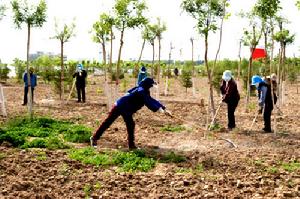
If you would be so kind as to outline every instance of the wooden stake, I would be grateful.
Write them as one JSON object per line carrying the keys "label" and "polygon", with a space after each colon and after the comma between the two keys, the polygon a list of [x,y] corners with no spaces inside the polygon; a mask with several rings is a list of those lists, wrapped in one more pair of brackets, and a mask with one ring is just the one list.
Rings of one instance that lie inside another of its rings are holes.
{"label": "wooden stake", "polygon": [[7,114],[5,105],[5,101],[3,88],[1,84],[0,85],[0,102],[2,111],[2,115],[5,117],[7,117]]}

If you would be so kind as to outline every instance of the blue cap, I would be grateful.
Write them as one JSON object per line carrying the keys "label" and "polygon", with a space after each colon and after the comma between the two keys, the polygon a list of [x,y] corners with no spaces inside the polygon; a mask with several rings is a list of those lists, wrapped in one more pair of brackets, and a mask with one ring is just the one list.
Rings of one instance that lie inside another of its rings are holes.
{"label": "blue cap", "polygon": [[260,76],[256,75],[255,74],[252,78],[252,82],[251,85],[257,85],[255,84],[259,83],[263,82],[262,78]]}

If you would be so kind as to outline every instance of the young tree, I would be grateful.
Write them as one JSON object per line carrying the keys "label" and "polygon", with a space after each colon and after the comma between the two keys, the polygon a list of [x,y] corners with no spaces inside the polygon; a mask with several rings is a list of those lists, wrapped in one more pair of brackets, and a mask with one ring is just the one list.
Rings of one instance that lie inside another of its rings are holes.
{"label": "young tree", "polygon": [[107,80],[106,63],[107,63],[106,58],[106,42],[110,40],[111,40],[112,43],[113,36],[112,33],[113,19],[112,17],[105,13],[104,13],[100,15],[99,21],[96,21],[93,25],[93,33],[94,33],[93,37],[93,41],[97,43],[100,43],[102,47],[103,62],[105,73],[105,81]]}
{"label": "young tree", "polygon": [[146,41],[147,41],[151,44],[152,48],[152,62],[151,71],[151,75],[154,76],[154,70],[153,72],[154,67],[155,55],[155,41],[156,35],[155,30],[155,26],[153,25],[148,24],[146,29],[147,31],[147,36]]}
{"label": "young tree", "polygon": [[158,66],[156,72],[157,70],[157,80],[156,78],[157,84],[157,91],[156,98],[159,98],[159,91],[160,75],[160,71],[161,65],[160,61],[161,55],[161,46],[162,34],[165,30],[166,32],[166,27],[165,23],[162,23],[160,18],[157,18],[157,23],[153,25],[153,30],[157,39],[158,39],[158,44],[159,46],[158,51],[159,49],[158,56]]}
{"label": "young tree", "polygon": [[161,46],[162,34],[165,30],[166,32],[166,27],[165,23],[162,23],[160,18],[157,18],[157,22],[158,23],[154,24],[153,28],[155,33],[155,35],[158,41],[159,46],[158,50],[159,48],[158,57],[158,61],[157,78],[157,83],[159,84],[160,71],[160,67],[161,63],[160,64],[161,52]]}
{"label": "young tree", "polygon": [[[20,29],[22,24],[25,23],[27,26],[27,63],[26,68],[29,72],[29,61],[30,41],[30,32],[32,27],[42,27],[43,23],[46,22],[46,17],[47,17],[46,13],[47,7],[45,0],[40,0],[39,4],[37,6],[29,5],[28,6],[28,1],[24,0],[23,3],[19,0],[13,0],[11,3],[12,9],[14,14],[13,18],[15,26]],[[31,89],[29,89],[28,111],[31,118],[33,117],[32,106],[32,93]],[[28,85],[30,87],[30,76],[28,71],[27,73]]]}
{"label": "young tree", "polygon": [[116,0],[115,7],[114,5],[115,17],[115,26],[121,33],[120,40],[120,44],[119,48],[117,65],[116,78],[116,85],[120,84],[119,83],[120,65],[122,48],[124,43],[124,33],[126,29],[135,28],[147,23],[147,19],[143,16],[144,11],[147,9],[146,5],[144,1],[140,2],[139,0]]}
{"label": "young tree", "polygon": [[187,89],[191,87],[192,87],[192,72],[187,70],[183,70],[182,72],[181,79],[182,85],[186,88],[186,92],[187,94]]}
{"label": "young tree", "polygon": [[[277,12],[281,9],[280,4],[280,0],[258,0],[254,7],[254,13],[260,18],[261,22],[262,29],[264,36],[264,41],[265,51],[267,52],[267,56],[265,62],[266,70],[269,64],[269,68],[271,74],[272,72],[272,67],[271,63],[273,58],[274,41],[273,37],[274,31],[274,21],[276,17]],[[268,40],[270,35],[268,34],[271,34],[272,41],[271,44],[271,53],[270,54],[269,52],[269,47]],[[272,57],[269,57],[269,53],[271,56]]]}
{"label": "young tree", "polygon": [[289,31],[289,30],[283,28],[283,21],[281,20],[279,20],[279,27],[280,31],[276,33],[275,33],[274,37],[275,41],[279,42],[280,44],[280,49],[279,64],[277,70],[278,81],[279,87],[279,104],[282,105],[283,101],[283,95],[284,97],[283,90],[284,92],[283,86],[284,80],[285,82],[286,73],[285,69],[286,53],[286,46],[289,44],[293,43],[295,39],[295,35],[293,34],[292,36]]}
{"label": "young tree", "polygon": [[61,54],[60,57],[61,63],[61,67],[60,88],[60,98],[64,103],[64,57],[64,44],[69,41],[71,37],[75,36],[74,31],[75,27],[75,23],[73,21],[70,25],[64,24],[62,28],[60,27],[59,26],[57,21],[56,19],[55,25],[55,29],[56,35],[50,38],[55,39],[56,39],[60,41]]}
{"label": "young tree", "polygon": [[218,29],[217,24],[218,19],[222,18],[224,12],[223,1],[224,0],[183,0],[182,4],[182,8],[194,18],[197,20],[197,27],[199,31],[200,35],[204,36],[205,44],[205,52],[204,59],[208,77],[209,88],[210,92],[210,98],[211,116],[215,115],[215,110],[213,94],[212,73],[212,71],[209,66],[208,63],[208,37],[210,32],[214,32]]}
{"label": "young tree", "polygon": [[172,41],[170,44],[169,57],[168,66],[166,76],[165,88],[164,95],[167,96],[168,94],[168,86],[169,82],[170,68],[171,62],[172,50],[176,48],[172,45]]}
{"label": "young tree", "polygon": [[254,12],[249,12],[251,13],[242,13],[241,16],[246,18],[249,19],[249,23],[248,27],[252,28],[250,29],[245,28],[244,30],[244,34],[242,39],[243,45],[248,46],[249,46],[250,50],[250,53],[248,65],[248,70],[246,90],[246,97],[245,110],[248,111],[248,106],[250,99],[250,82],[252,74],[253,59],[253,55],[254,51],[258,44],[261,38],[263,29],[260,26],[259,20]]}

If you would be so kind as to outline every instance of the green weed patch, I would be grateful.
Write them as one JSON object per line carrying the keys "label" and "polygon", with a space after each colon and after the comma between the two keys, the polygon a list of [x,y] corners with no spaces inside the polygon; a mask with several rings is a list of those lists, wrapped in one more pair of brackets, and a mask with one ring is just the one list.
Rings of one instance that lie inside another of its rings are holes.
{"label": "green weed patch", "polygon": [[72,149],[69,153],[69,157],[75,160],[80,161],[85,164],[89,164],[97,166],[118,166],[121,171],[130,172],[140,171],[147,172],[155,166],[156,162],[153,158],[146,157],[144,151],[138,150],[127,152],[118,151],[102,152],[101,153],[97,152],[91,147],[79,149]]}
{"label": "green weed patch", "polygon": [[179,163],[187,161],[185,160],[187,159],[183,156],[176,154],[173,152],[169,152],[165,154],[160,160],[160,162],[165,163]]}
{"label": "green weed patch", "polygon": [[185,127],[178,125],[173,126],[171,125],[167,125],[163,127],[162,126],[161,131],[174,132],[178,132],[186,130],[185,129]]}
{"label": "green weed patch", "polygon": [[92,131],[88,128],[81,125],[75,125],[70,122],[66,121],[55,120],[50,118],[43,117],[31,119],[24,117],[22,118],[16,118],[6,123],[4,127],[0,129],[0,144],[5,141],[11,143],[14,147],[27,148],[41,148],[56,149],[60,149],[71,148],[66,142],[82,143],[88,142]]}

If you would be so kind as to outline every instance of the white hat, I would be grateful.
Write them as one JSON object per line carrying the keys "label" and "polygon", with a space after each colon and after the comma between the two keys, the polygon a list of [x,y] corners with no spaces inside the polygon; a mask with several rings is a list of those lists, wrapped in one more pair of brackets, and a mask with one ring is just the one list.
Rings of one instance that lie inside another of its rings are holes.
{"label": "white hat", "polygon": [[227,81],[231,80],[232,76],[232,74],[230,70],[225,70],[223,73],[222,79],[225,81]]}

